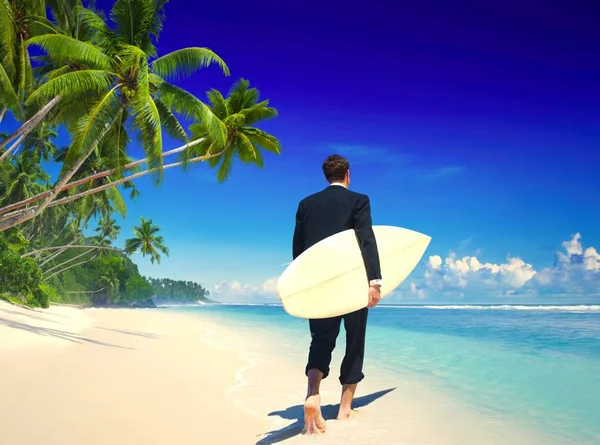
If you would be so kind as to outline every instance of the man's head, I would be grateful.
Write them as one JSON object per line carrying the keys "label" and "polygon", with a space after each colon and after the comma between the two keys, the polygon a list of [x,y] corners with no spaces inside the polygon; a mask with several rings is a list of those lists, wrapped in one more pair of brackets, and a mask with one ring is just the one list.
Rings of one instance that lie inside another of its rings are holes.
{"label": "man's head", "polygon": [[349,171],[349,163],[346,159],[341,156],[335,154],[327,157],[323,163],[322,168],[326,179],[329,183],[338,182],[343,183],[347,188],[350,182]]}

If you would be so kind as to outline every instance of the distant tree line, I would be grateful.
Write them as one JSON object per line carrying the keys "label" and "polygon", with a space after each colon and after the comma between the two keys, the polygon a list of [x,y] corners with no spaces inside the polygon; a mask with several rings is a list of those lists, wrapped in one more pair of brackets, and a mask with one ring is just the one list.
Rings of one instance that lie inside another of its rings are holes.
{"label": "distant tree line", "polygon": [[167,302],[194,303],[199,301],[204,302],[209,302],[208,296],[211,293],[201,285],[195,282],[179,280],[174,280],[167,278],[147,278],[154,292],[153,299],[156,303]]}

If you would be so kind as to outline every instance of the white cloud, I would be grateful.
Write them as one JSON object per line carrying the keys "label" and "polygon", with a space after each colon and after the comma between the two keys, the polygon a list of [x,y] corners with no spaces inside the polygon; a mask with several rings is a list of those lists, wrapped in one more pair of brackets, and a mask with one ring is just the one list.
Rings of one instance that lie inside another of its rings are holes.
{"label": "white cloud", "polygon": [[584,248],[581,242],[581,235],[577,233],[572,236],[571,240],[563,242],[562,245],[564,252],[556,252],[555,263],[553,267],[541,270],[538,276],[539,285],[544,288],[547,292],[556,293],[568,293],[579,294],[596,293],[600,292],[600,255],[594,247],[590,247]]}
{"label": "white cloud", "polygon": [[243,285],[238,281],[222,281],[210,290],[210,298],[223,303],[273,303],[279,301],[276,292],[276,288],[278,277],[273,277],[268,279],[259,286],[254,286],[249,284]]}
{"label": "white cloud", "polygon": [[426,297],[433,297],[441,293],[445,296],[452,295],[461,298],[472,293],[479,297],[491,294],[495,296],[517,296],[525,294],[573,294],[594,294],[600,292],[600,255],[594,247],[583,248],[580,233],[575,233],[571,239],[562,243],[563,251],[556,252],[555,266],[539,270],[519,257],[508,257],[506,262],[500,264],[483,262],[476,256],[464,256],[459,258],[453,253],[443,260],[439,255],[431,255],[425,262],[425,273],[423,281],[416,287],[413,282],[409,284],[409,291],[416,294],[421,290]]}

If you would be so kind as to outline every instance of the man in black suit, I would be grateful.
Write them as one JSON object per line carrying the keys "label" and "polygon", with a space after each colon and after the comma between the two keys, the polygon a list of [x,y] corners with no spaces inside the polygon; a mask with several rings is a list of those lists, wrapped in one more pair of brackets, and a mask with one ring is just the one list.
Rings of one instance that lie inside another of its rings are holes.
{"label": "man in black suit", "polygon": [[308,389],[304,407],[305,421],[305,433],[325,433],[325,422],[322,416],[319,390],[321,380],[328,376],[330,363],[342,320],[346,331],[346,349],[340,372],[340,382],[343,386],[338,419],[347,419],[353,416],[352,403],[357,385],[364,377],[362,370],[363,365],[368,308],[376,305],[380,299],[381,276],[378,251],[372,225],[370,202],[368,196],[348,190],[350,178],[348,161],[339,155],[331,155],[323,163],[323,172],[330,185],[323,190],[301,200],[298,206],[293,239],[293,258],[296,259],[302,252],[323,239],[336,233],[349,229],[354,229],[364,262],[369,283],[369,302],[367,307],[345,315],[326,319],[309,319],[310,330],[312,338],[305,372],[308,378]]}

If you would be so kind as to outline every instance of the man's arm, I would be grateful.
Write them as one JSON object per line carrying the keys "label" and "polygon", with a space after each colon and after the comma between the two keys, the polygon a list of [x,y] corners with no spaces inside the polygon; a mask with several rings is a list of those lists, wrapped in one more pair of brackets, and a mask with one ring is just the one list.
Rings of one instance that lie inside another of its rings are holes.
{"label": "man's arm", "polygon": [[353,219],[354,223],[354,228],[365,265],[368,279],[369,281],[382,279],[381,274],[378,250],[374,233],[372,228],[372,224],[370,200],[365,194],[359,198]]}
{"label": "man's arm", "polygon": [[295,219],[295,228],[294,230],[292,247],[293,253],[293,261],[303,252],[304,248],[304,240],[303,233],[301,207],[301,203],[299,203]]}

